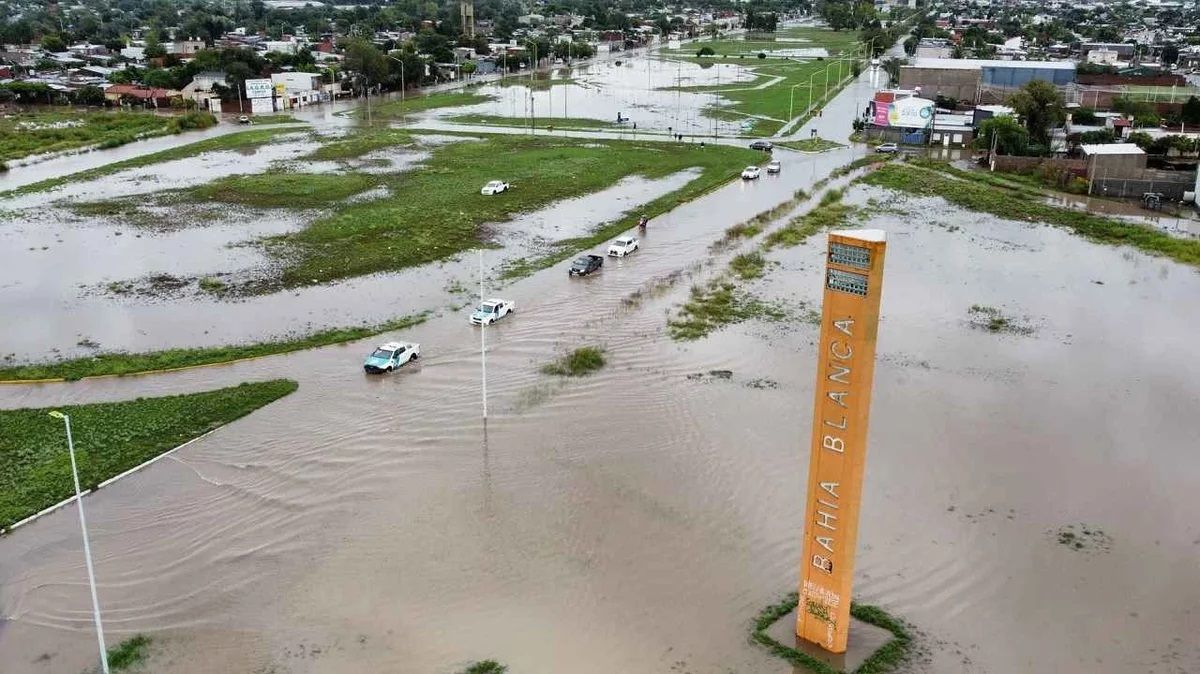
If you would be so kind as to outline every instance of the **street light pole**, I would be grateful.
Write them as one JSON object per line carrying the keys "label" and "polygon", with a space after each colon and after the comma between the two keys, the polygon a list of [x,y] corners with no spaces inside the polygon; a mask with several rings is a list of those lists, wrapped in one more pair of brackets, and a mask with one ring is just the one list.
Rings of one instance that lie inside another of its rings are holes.
{"label": "street light pole", "polygon": [[802,83],[798,83],[790,87],[789,102],[789,113],[788,117],[789,123],[793,118],[794,89],[798,86],[801,86]]}
{"label": "street light pole", "polygon": [[109,667],[97,593],[94,570],[87,529],[76,459],[73,447],[73,441],[69,416],[58,411],[51,411],[50,416],[62,419],[65,425],[77,504],[92,603],[103,674],[109,674]]}
{"label": "street light pole", "polygon": [[404,62],[399,58],[388,54],[388,57],[399,63],[401,71],[401,106],[402,126],[406,126],[406,118],[404,102],[405,100],[405,69]]}

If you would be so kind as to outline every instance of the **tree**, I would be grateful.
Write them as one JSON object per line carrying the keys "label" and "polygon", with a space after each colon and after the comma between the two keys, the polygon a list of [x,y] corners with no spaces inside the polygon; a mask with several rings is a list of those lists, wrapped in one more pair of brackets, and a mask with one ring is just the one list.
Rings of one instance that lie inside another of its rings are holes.
{"label": "tree", "polygon": [[80,88],[73,93],[73,99],[76,104],[90,106],[103,106],[105,103],[105,98],[103,90],[96,86],[88,85]]}
{"label": "tree", "polygon": [[1080,107],[1072,113],[1072,123],[1086,126],[1095,125],[1098,120],[1093,109],[1085,107]]}
{"label": "tree", "polygon": [[367,88],[382,81],[388,76],[389,69],[387,60],[381,52],[368,40],[361,38],[354,38],[346,43],[343,65],[346,70],[357,74]]}
{"label": "tree", "polygon": [[1163,47],[1161,54],[1161,61],[1165,64],[1172,64],[1178,62],[1179,48],[1174,45],[1167,45]]}
{"label": "tree", "polygon": [[62,52],[67,50],[67,44],[61,34],[46,34],[41,41],[41,48],[47,52],[53,53]]}
{"label": "tree", "polygon": [[1063,122],[1065,118],[1065,110],[1062,96],[1054,85],[1044,80],[1032,80],[1010,97],[1008,103],[1021,117],[1032,141],[1040,145],[1050,146],[1050,130]]}
{"label": "tree", "polygon": [[1008,155],[1023,155],[1028,151],[1029,141],[1029,133],[1016,119],[1009,115],[1002,115],[987,119],[979,124],[975,145],[978,149],[989,150],[994,147],[997,154]]}
{"label": "tree", "polygon": [[161,44],[155,32],[150,32],[145,41],[144,55],[148,59],[161,58],[167,55],[165,49]]}
{"label": "tree", "polygon": [[1200,100],[1195,96],[1190,96],[1187,101],[1183,104],[1181,114],[1182,121],[1188,124],[1200,124]]}
{"label": "tree", "polygon": [[1128,141],[1136,145],[1144,151],[1148,150],[1154,143],[1154,139],[1148,134],[1144,132],[1133,132],[1128,136]]}
{"label": "tree", "polygon": [[715,55],[715,51],[709,46],[705,46],[700,48],[697,52],[697,57],[704,57],[711,56]]}
{"label": "tree", "polygon": [[1102,130],[1089,131],[1079,135],[1079,143],[1088,145],[1099,144],[1109,144],[1115,142],[1115,137],[1113,131],[1109,129],[1100,129]]}

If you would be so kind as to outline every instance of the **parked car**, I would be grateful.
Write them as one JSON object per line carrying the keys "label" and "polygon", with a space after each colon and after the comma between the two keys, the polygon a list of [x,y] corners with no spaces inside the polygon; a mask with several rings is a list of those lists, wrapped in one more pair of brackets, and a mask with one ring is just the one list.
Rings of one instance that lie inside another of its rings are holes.
{"label": "parked car", "polygon": [[487,183],[481,190],[481,195],[495,195],[507,191],[509,188],[509,184],[505,182],[497,180],[494,180]]}
{"label": "parked car", "polygon": [[757,166],[748,166],[741,172],[741,178],[745,180],[751,180],[758,179],[761,174],[761,169]]}
{"label": "parked car", "polygon": [[876,147],[876,152],[881,153],[899,153],[899,146],[895,143],[885,143]]}
{"label": "parked car", "polygon": [[569,269],[569,276],[580,276],[587,275],[600,269],[605,259],[599,255],[589,254],[580,257],[573,261]]}
{"label": "parked car", "polygon": [[248,115],[240,115],[238,118],[238,124],[249,124],[251,120]]}
{"label": "parked car", "polygon": [[515,303],[509,300],[494,298],[483,302],[470,316],[470,323],[477,325],[489,325],[493,324],[500,319],[510,314],[515,313]]}
{"label": "parked car", "polygon": [[390,372],[409,362],[419,359],[420,345],[415,343],[399,342],[388,342],[378,347],[369,355],[364,363],[364,370],[368,373],[379,373]]}
{"label": "parked car", "polygon": [[608,256],[623,257],[639,249],[640,243],[637,238],[630,236],[625,236],[616,239],[608,248],[607,252]]}
{"label": "parked car", "polygon": [[781,163],[777,160],[773,160],[769,162],[766,169],[768,174],[779,174],[781,171]]}
{"label": "parked car", "polygon": [[755,150],[765,151],[769,152],[773,150],[773,144],[768,141],[762,140],[752,142],[749,146],[749,148]]}

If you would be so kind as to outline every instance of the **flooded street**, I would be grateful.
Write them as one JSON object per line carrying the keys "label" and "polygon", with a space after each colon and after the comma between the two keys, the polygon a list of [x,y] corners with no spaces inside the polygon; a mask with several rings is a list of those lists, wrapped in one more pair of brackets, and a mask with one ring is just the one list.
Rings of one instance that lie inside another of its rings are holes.
{"label": "flooded street", "polygon": [[[67,292],[68,285],[98,282],[72,268],[15,291],[10,271],[0,278],[0,312],[24,318],[0,328],[1,353],[43,354],[51,343],[68,351],[79,335],[131,350],[205,344],[435,309],[429,321],[409,330],[352,343],[173,374],[0,387],[0,408],[38,407],[196,391],[279,376],[298,380],[300,390],[85,498],[101,606],[110,645],[137,633],[150,634],[152,671],[343,674],[398,672],[450,674],[474,660],[496,659],[515,672],[793,673],[791,667],[748,639],[752,618],[797,586],[818,327],[803,317],[821,300],[825,236],[770,252],[767,275],[745,288],[792,316],[781,323],[752,320],[685,344],[670,340],[666,322],[694,285],[706,282],[758,241],[712,251],[727,228],[790,198],[866,151],[849,147],[815,155],[776,149],[783,173],[723,186],[652,221],[637,252],[586,278],[567,278],[565,262],[500,287],[492,279],[517,245],[484,251],[489,294],[515,300],[520,312],[487,330],[488,420],[481,419],[480,336],[466,321],[479,282],[473,253],[427,267],[233,302],[112,300]],[[852,186],[844,199],[867,215],[853,225],[887,230],[888,246],[855,589],[856,600],[880,606],[914,626],[918,656],[905,671],[941,674],[1056,672],[1186,674],[1200,670],[1200,422],[1200,359],[1194,358],[1200,276],[1193,268],[1125,248],[1096,245],[1059,229],[959,210],[938,199],[909,199],[872,187]],[[96,663],[96,649],[76,511],[67,507],[0,538],[0,661],[3,674],[77,673]],[[687,171],[652,181],[631,181],[497,225],[522,245],[571,236],[679,185]],[[397,337],[421,343],[421,360],[387,376],[364,376],[361,361],[376,343]],[[842,141],[867,85],[861,79],[800,130]],[[556,378],[538,370],[564,351],[586,345],[603,346],[609,365],[587,378]],[[980,305],[1010,318],[1009,329],[993,332],[971,318]],[[134,267],[173,255],[144,241]],[[1092,536],[1079,548],[1061,542],[1067,526]],[[670,102],[647,101],[660,123],[670,118]],[[197,240],[182,248],[212,251],[216,243]],[[259,223],[284,230],[295,222]]]}

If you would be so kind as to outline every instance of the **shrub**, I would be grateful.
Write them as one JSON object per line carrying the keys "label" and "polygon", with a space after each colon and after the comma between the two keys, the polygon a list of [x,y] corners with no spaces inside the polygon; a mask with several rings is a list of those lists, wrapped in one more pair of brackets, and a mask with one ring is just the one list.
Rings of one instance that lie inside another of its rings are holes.
{"label": "shrub", "polygon": [[602,368],[607,363],[603,351],[600,347],[589,346],[581,347],[542,367],[542,373],[561,376],[582,376],[587,375]]}
{"label": "shrub", "polygon": [[757,55],[758,60],[759,59],[766,59],[767,55],[763,52],[760,51]]}
{"label": "shrub", "polygon": [[712,56],[715,55],[715,51],[711,47],[705,46],[697,50],[697,56],[700,57]]}

